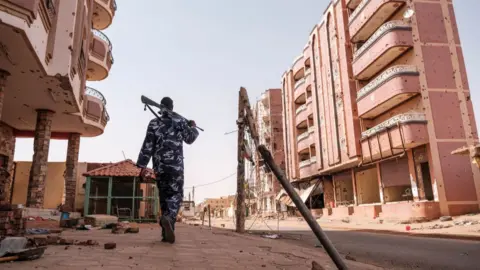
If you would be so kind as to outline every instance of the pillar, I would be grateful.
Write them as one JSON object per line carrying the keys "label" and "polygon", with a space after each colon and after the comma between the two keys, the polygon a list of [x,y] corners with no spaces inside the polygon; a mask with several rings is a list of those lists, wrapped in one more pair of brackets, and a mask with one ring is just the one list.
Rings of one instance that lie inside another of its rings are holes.
{"label": "pillar", "polygon": [[78,160],[79,156],[80,140],[80,134],[72,133],[69,137],[68,144],[66,162],[65,185],[65,200],[64,211],[71,212],[75,211],[75,200],[76,194],[77,176]]}
{"label": "pillar", "polygon": [[1,120],[3,106],[4,94],[5,89],[4,89],[6,85],[7,79],[10,75],[10,73],[5,70],[1,69],[0,70],[0,118]]}
{"label": "pillar", "polygon": [[[12,167],[13,163],[13,154],[15,147],[15,138],[13,134],[13,130],[9,127],[5,125],[0,124],[0,147],[1,145],[0,154],[3,156],[7,157],[7,160],[2,160],[0,171],[0,210],[4,207],[8,207],[10,200],[10,185],[12,177],[11,172]],[[5,88],[10,73],[5,70],[0,69],[0,120],[2,115],[3,104]]]}
{"label": "pillar", "polygon": [[45,185],[47,173],[48,156],[50,143],[52,118],[54,114],[52,111],[44,110],[37,110],[37,119],[34,137],[34,153],[30,172],[27,196],[27,207],[39,208],[43,207],[45,191]]}

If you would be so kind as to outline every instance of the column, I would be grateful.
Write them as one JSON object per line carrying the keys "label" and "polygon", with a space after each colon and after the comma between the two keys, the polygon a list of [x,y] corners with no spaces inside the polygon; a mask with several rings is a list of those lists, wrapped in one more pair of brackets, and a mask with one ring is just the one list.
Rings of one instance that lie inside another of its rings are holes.
{"label": "column", "polygon": [[4,89],[6,85],[7,79],[10,75],[11,74],[7,71],[2,69],[0,69],[0,118],[1,120],[3,106],[4,94]]}
{"label": "column", "polygon": [[72,133],[69,137],[68,144],[66,162],[65,185],[65,205],[64,211],[71,212],[75,211],[75,199],[76,195],[77,175],[78,162],[80,143],[80,134]]}
{"label": "column", "polygon": [[47,173],[48,156],[51,134],[51,128],[52,118],[54,114],[52,111],[44,110],[37,110],[37,119],[34,137],[34,153],[30,172],[27,196],[27,207],[39,208],[43,208],[45,189],[45,184]]}
{"label": "column", "polygon": [[[5,169],[0,169],[0,210],[3,206],[8,208],[10,196],[10,191],[12,175],[10,175],[13,163],[13,154],[15,147],[15,138],[12,129],[5,126],[0,126],[0,145],[3,147],[0,149],[0,153],[7,156],[9,160],[3,160],[3,162],[7,162],[7,164],[1,164],[2,168],[7,168]],[[0,118],[1,120],[3,106],[4,94],[7,80],[10,75],[10,73],[5,70],[0,69]]]}

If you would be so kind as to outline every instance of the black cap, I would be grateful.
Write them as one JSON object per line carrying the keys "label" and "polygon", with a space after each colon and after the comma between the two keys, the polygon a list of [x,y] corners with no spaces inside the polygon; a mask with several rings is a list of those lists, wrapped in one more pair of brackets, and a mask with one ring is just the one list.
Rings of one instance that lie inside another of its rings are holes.
{"label": "black cap", "polygon": [[173,110],[173,100],[169,97],[165,97],[161,100],[161,104],[165,106],[167,109],[172,110]]}

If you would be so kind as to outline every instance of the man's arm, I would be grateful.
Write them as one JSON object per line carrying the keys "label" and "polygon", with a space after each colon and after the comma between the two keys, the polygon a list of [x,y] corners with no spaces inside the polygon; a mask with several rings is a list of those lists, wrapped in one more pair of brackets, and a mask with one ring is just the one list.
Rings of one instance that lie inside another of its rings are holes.
{"label": "man's arm", "polygon": [[190,120],[188,121],[183,121],[184,125],[183,130],[183,136],[184,142],[188,144],[192,144],[197,138],[199,134],[198,130],[196,129],[196,125],[194,121]]}
{"label": "man's arm", "polygon": [[146,135],[141,149],[138,157],[136,165],[141,168],[146,168],[154,152],[155,146],[155,131],[157,124],[156,126],[155,120],[153,120],[148,124]]}

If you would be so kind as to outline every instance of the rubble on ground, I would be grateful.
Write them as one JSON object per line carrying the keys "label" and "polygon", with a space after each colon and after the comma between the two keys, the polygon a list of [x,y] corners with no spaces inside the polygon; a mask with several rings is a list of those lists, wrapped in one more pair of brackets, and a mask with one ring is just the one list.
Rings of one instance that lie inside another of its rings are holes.
{"label": "rubble on ground", "polygon": [[112,225],[112,233],[115,234],[135,233],[139,233],[139,229],[138,224],[134,223],[131,223],[127,221],[123,221]]}
{"label": "rubble on ground", "polygon": [[454,221],[454,224],[457,226],[468,226],[480,224],[480,221],[474,220],[463,220],[459,221]]}

